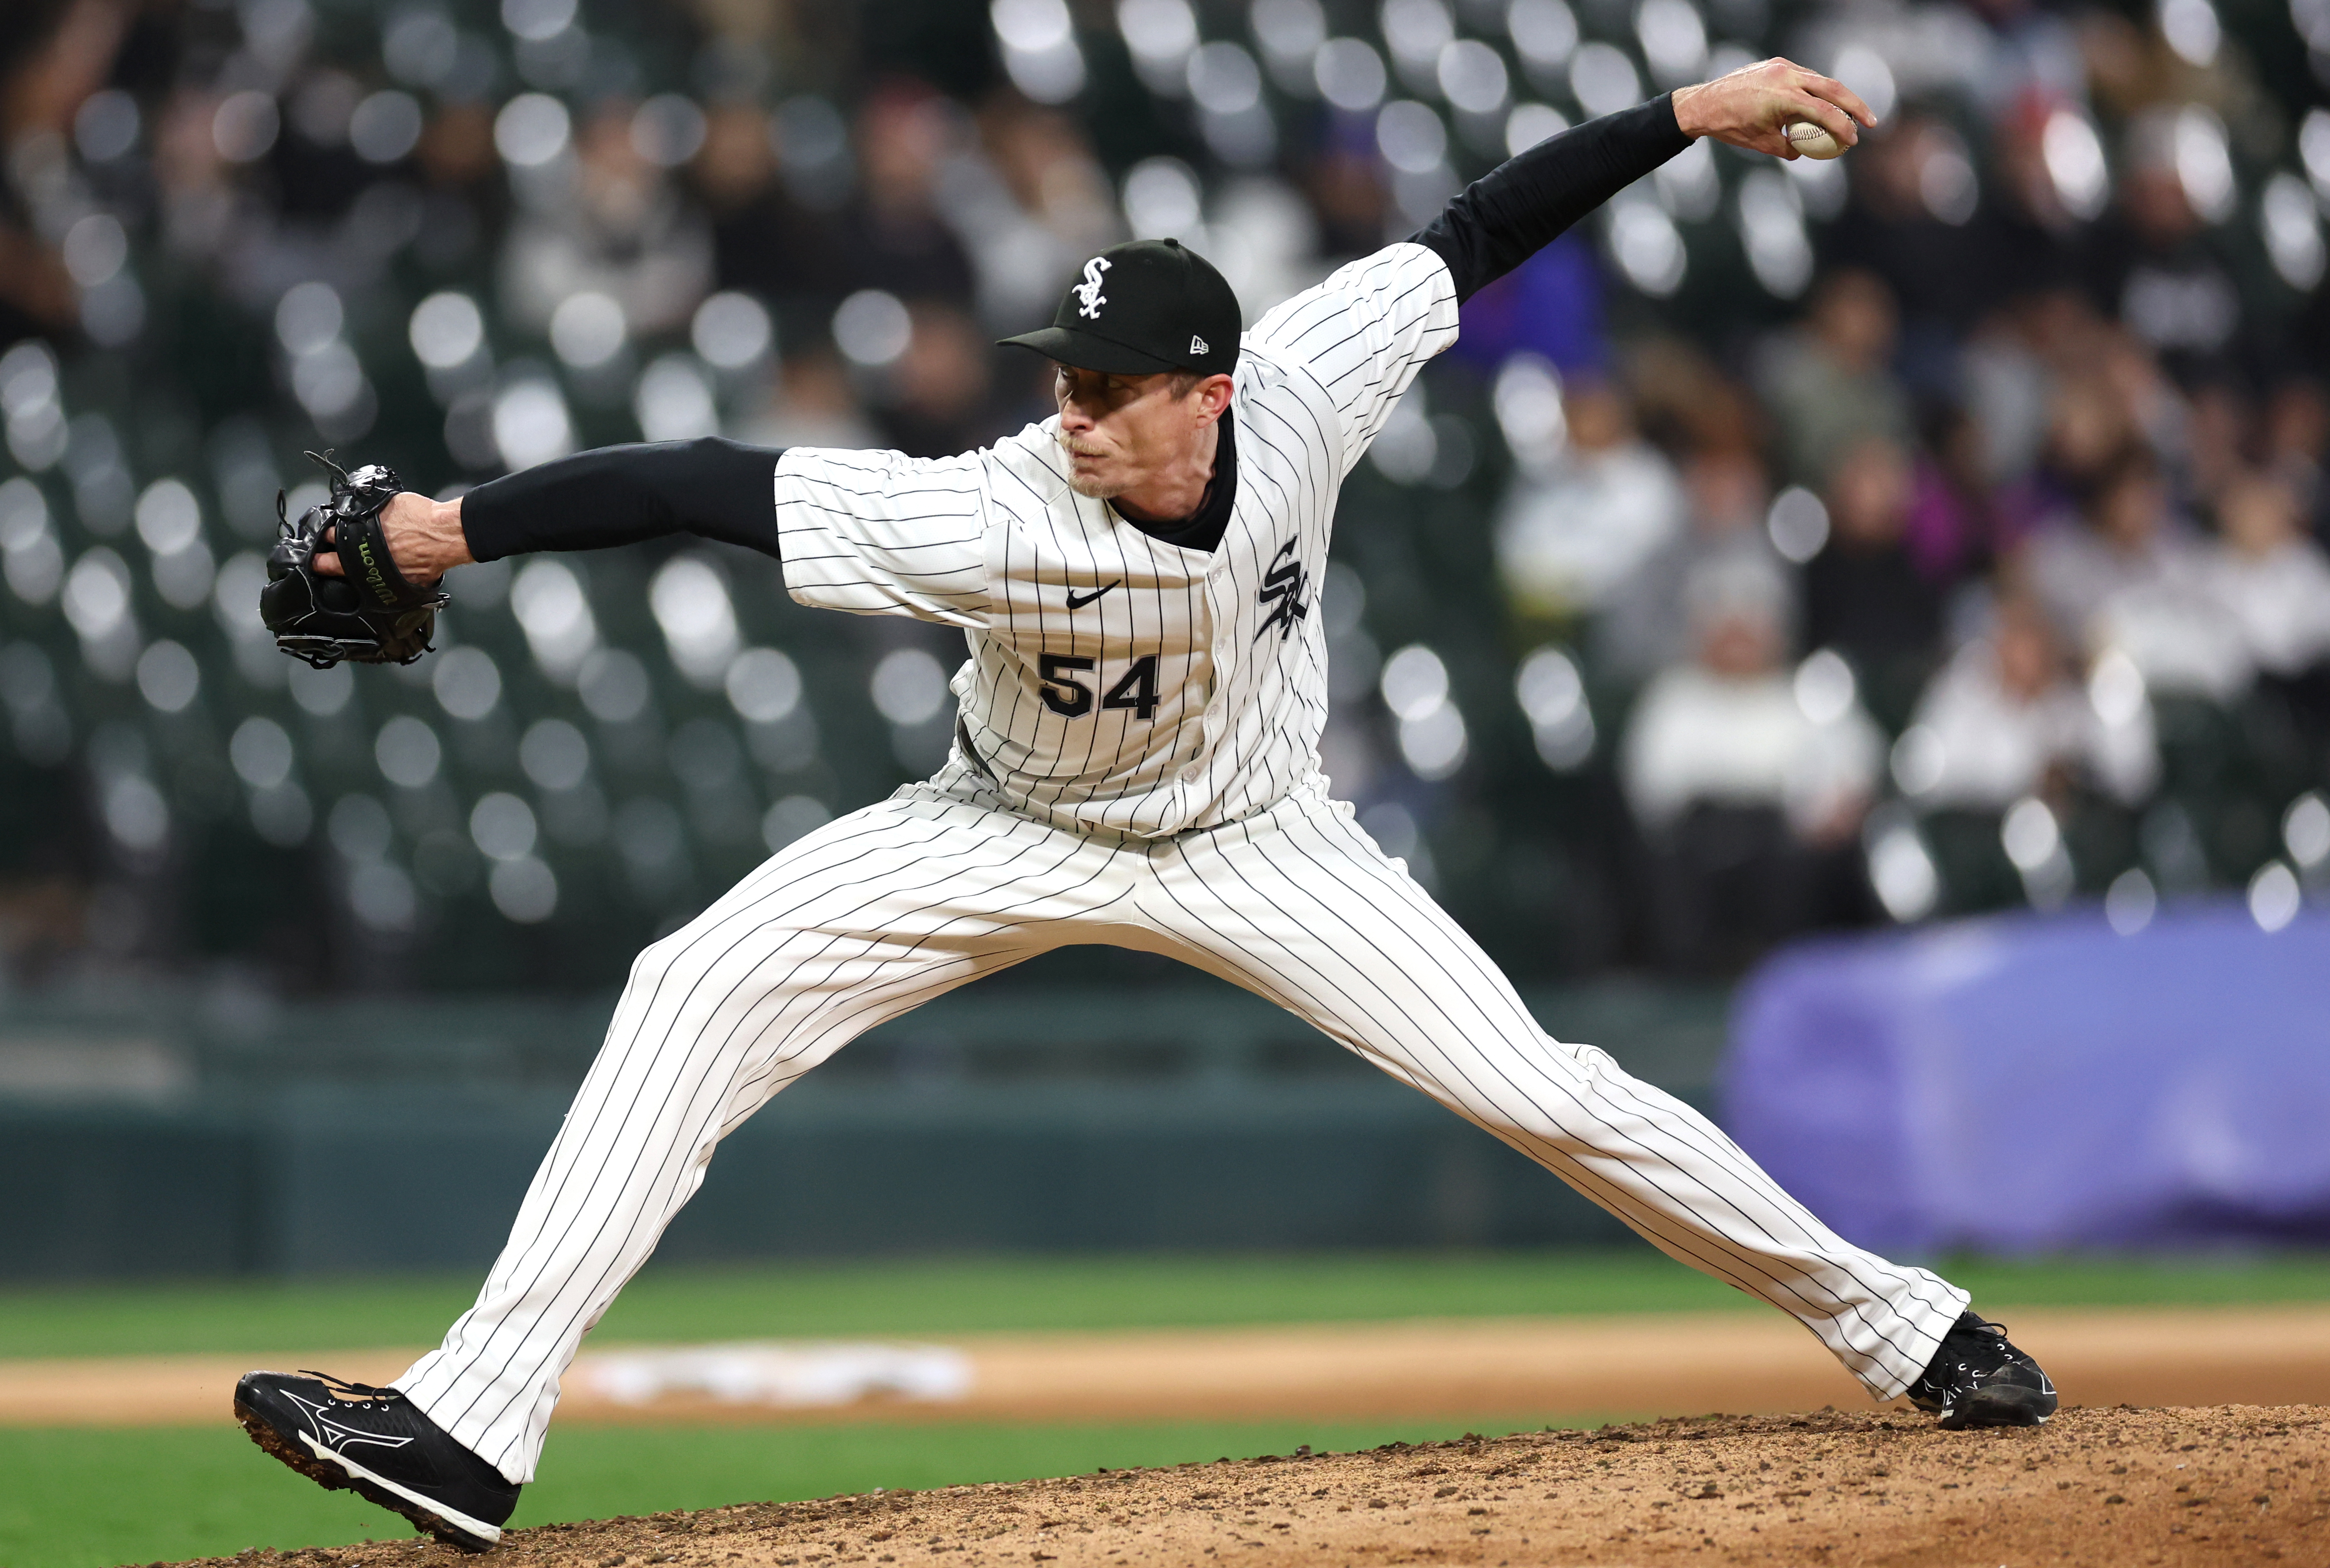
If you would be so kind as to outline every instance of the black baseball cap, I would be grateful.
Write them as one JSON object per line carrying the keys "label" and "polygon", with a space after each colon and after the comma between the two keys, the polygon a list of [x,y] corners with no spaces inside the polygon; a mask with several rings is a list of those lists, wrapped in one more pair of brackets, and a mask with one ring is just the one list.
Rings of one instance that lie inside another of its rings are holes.
{"label": "black baseball cap", "polygon": [[1128,241],[1103,251],[1084,263],[1081,281],[1068,288],[1050,326],[1000,340],[1005,345],[1027,347],[1064,364],[1110,373],[1151,373],[1183,370],[1202,374],[1228,373],[1236,363],[1241,320],[1237,301],[1228,284],[1209,262],[1175,240]]}

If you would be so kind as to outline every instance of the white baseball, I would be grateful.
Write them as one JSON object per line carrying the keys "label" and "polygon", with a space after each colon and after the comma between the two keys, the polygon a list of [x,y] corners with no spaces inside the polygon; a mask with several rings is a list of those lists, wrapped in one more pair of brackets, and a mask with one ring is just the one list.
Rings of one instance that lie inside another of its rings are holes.
{"label": "white baseball", "polygon": [[1814,121],[1797,120],[1785,126],[1783,135],[1801,156],[1822,160],[1833,159],[1841,156],[1846,149],[1829,130]]}

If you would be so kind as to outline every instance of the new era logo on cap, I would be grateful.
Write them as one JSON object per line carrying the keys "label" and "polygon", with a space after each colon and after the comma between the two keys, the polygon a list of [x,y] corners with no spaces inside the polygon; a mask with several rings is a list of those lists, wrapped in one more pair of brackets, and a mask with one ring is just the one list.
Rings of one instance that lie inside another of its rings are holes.
{"label": "new era logo on cap", "polygon": [[1205,374],[1226,373],[1235,367],[1241,322],[1236,296],[1216,268],[1175,241],[1139,241],[1113,247],[1083,263],[1080,280],[1068,287],[1049,327],[1001,340],[1078,368],[1117,374],[1187,371]]}

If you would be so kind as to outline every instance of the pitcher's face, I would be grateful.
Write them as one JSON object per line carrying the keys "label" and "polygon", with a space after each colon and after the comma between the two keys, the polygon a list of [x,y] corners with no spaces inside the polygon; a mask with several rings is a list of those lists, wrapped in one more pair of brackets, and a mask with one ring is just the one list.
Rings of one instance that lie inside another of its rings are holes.
{"label": "pitcher's face", "polygon": [[1078,494],[1099,499],[1113,498],[1173,470],[1190,457],[1205,427],[1217,416],[1204,390],[1210,379],[1170,372],[1141,374],[1102,373],[1062,364],[1056,367],[1055,390],[1060,413],[1059,441],[1069,466],[1069,484]]}

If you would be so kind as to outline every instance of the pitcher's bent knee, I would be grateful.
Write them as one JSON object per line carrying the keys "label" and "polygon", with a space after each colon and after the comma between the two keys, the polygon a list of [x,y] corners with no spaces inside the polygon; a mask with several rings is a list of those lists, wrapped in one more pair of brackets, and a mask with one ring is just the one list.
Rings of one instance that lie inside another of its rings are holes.
{"label": "pitcher's bent knee", "polygon": [[715,908],[650,944],[634,957],[627,981],[626,997],[646,997],[664,995],[674,980],[687,986],[701,979],[719,961],[734,951],[736,943],[721,940],[715,930],[726,917]]}

